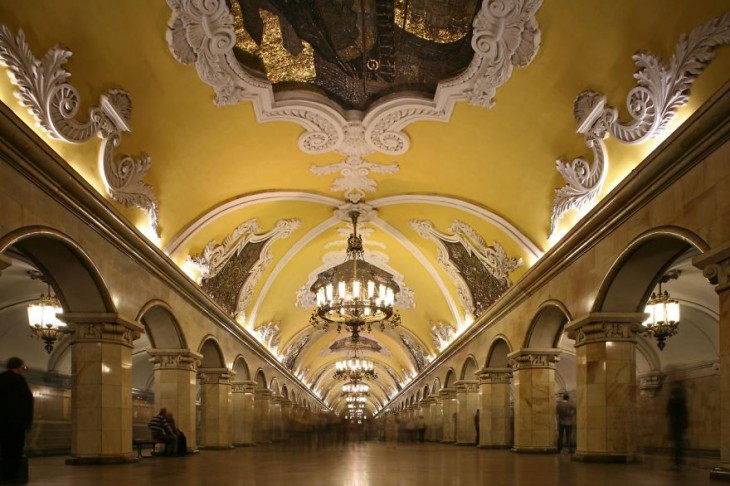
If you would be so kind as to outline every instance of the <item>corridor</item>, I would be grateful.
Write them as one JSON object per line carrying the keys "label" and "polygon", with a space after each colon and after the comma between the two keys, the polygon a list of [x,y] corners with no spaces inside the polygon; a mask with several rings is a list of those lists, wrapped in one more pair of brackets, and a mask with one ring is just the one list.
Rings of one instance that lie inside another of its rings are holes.
{"label": "corridor", "polygon": [[135,464],[97,467],[65,466],[63,456],[30,458],[31,485],[66,485],[141,486],[149,484],[162,485],[245,485],[389,486],[472,485],[507,486],[574,486],[691,485],[718,484],[709,479],[708,469],[712,463],[690,458],[684,472],[670,471],[668,458],[661,456],[646,456],[641,464],[599,464],[572,462],[568,455],[543,455],[517,454],[504,450],[491,450],[435,444],[403,444],[364,442],[337,446],[307,448],[293,445],[274,445],[232,449],[228,451],[202,451],[198,454],[177,458],[146,458]]}

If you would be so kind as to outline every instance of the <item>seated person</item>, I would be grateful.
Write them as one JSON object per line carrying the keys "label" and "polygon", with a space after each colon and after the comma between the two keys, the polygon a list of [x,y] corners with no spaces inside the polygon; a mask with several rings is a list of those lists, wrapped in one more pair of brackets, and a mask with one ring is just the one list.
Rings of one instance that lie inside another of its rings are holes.
{"label": "seated person", "polygon": [[172,413],[167,413],[166,418],[170,427],[174,434],[177,438],[177,455],[182,456],[186,455],[187,451],[187,442],[185,434],[180,430],[176,426],[173,415]]}
{"label": "seated person", "polygon": [[165,456],[173,456],[177,454],[177,448],[178,438],[174,433],[166,417],[167,413],[165,408],[162,408],[157,415],[152,418],[148,424],[148,428],[151,430],[153,439],[165,443]]}

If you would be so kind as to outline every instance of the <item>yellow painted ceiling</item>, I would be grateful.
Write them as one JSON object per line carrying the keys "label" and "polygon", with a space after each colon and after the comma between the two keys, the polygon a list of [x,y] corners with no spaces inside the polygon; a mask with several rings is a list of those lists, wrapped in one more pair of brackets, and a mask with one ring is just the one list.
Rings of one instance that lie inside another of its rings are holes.
{"label": "yellow painted ceiling", "polygon": [[[365,196],[378,210],[379,221],[362,225],[373,230],[364,237],[365,249],[387,254],[388,264],[414,292],[415,309],[401,309],[404,330],[372,333],[389,354],[371,353],[378,366],[390,366],[404,382],[403,372],[415,370],[414,361],[397,334],[408,331],[431,357],[439,352],[431,338],[432,321],[464,326],[464,310],[458,300],[456,284],[437,260],[437,244],[418,235],[409,224],[410,219],[426,219],[445,234],[456,219],[467,223],[489,244],[500,243],[509,257],[522,258],[524,265],[509,276],[514,284],[552,243],[548,234],[553,194],[564,182],[554,167],[556,158],[590,157],[573,117],[573,99],[587,88],[603,93],[626,121],[625,96],[635,84],[633,54],[642,49],[668,60],[682,34],[729,10],[725,0],[613,0],[545,0],[536,15],[543,39],[536,57],[527,67],[515,68],[509,81],[498,89],[492,110],[458,102],[448,123],[418,121],[405,128],[412,147],[400,157],[375,153],[366,157],[369,162],[400,165],[396,174],[369,174],[377,183],[376,191]],[[272,243],[272,261],[259,278],[242,326],[252,331],[268,321],[281,321],[278,354],[306,330],[311,309],[296,307],[296,292],[322,263],[324,253],[344,250],[344,236],[336,231],[348,225],[331,220],[334,207],[345,202],[342,193],[329,190],[337,174],[317,177],[309,168],[342,160],[339,154],[308,155],[299,150],[296,141],[304,129],[290,122],[257,123],[251,102],[222,107],[214,105],[212,89],[200,80],[194,66],[175,61],[164,38],[171,10],[163,0],[97,0],[89,3],[76,0],[0,0],[0,22],[16,33],[22,29],[36,58],[58,43],[74,53],[66,66],[86,110],[110,87],[122,87],[132,97],[131,133],[125,133],[118,151],[129,154],[148,153],[153,163],[144,181],[152,185],[160,202],[160,246],[181,266],[189,255],[199,253],[208,242],[221,243],[235,227],[255,217],[264,233],[282,219],[298,219],[302,224],[288,237]],[[690,99],[660,137],[634,146],[607,140],[610,161],[602,198],[695,110],[730,78],[730,47],[720,47],[711,63],[692,86]],[[103,185],[97,169],[97,139],[75,146],[54,140],[36,131],[103,195]],[[345,354],[327,352],[337,335],[318,331],[297,360],[293,370],[306,382]],[[32,117],[16,100],[8,77],[0,77],[0,99],[34,128]],[[341,407],[328,370],[315,385],[332,403]],[[145,221],[142,211],[116,206],[135,226]],[[580,217],[574,211],[563,217],[558,234],[568,231]],[[501,218],[523,237],[522,243],[488,216]],[[383,388],[392,394],[397,386],[382,368]],[[385,401],[385,391],[371,384],[380,400]],[[391,196],[403,196],[397,202],[377,205]],[[234,202],[233,207],[219,216],[219,209]],[[450,204],[434,203],[436,195]],[[537,249],[537,256],[524,243]]]}

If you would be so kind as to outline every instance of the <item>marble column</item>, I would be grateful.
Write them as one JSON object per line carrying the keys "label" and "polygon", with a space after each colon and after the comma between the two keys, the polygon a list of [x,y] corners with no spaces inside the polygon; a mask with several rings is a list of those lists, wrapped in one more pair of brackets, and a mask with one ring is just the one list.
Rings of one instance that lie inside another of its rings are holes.
{"label": "marble column", "polygon": [[703,270],[703,274],[714,286],[719,298],[719,326],[720,396],[720,466],[712,471],[711,477],[715,479],[722,479],[730,481],[730,243],[719,248],[695,257],[693,264]]}
{"label": "marble column", "polygon": [[282,410],[281,408],[282,396],[278,394],[273,394],[269,403],[270,412],[271,440],[273,442],[280,442],[282,439]]}
{"label": "marble column", "polygon": [[634,422],[636,399],[636,365],[635,358],[636,334],[642,330],[643,313],[593,313],[571,322],[566,328],[569,337],[575,340],[576,358],[576,413],[575,432],[577,448],[575,458],[579,460],[625,462],[635,455],[635,426]]}
{"label": "marble column", "polygon": [[282,398],[281,403],[281,413],[282,417],[281,428],[281,441],[288,441],[290,437],[290,432],[292,420],[293,406],[292,402],[286,398]]}
{"label": "marble column", "polygon": [[479,384],[478,380],[461,380],[454,383],[456,390],[457,416],[456,445],[476,445],[476,430],[474,422],[475,415],[480,405],[479,394]]}
{"label": "marble column", "polygon": [[197,442],[196,403],[197,365],[198,367],[203,356],[188,349],[151,349],[146,352],[150,355],[149,361],[153,364],[154,374],[155,412],[165,407],[174,417],[176,425],[186,436],[188,451],[195,452]]}
{"label": "marble column", "polygon": [[256,382],[254,381],[245,380],[241,381],[232,382],[231,386],[232,390],[232,414],[233,446],[250,446],[255,445],[254,438],[254,393]]}
{"label": "marble column", "polygon": [[430,441],[430,436],[432,433],[433,426],[431,414],[431,403],[433,402],[433,398],[429,397],[424,399],[420,402],[421,412],[424,418],[424,422],[426,427],[424,434],[424,441]]}
{"label": "marble column", "polygon": [[508,358],[513,371],[512,375],[514,398],[514,440],[513,451],[518,452],[555,452],[557,429],[555,417],[556,413],[556,403],[554,391],[555,373],[555,364],[559,359],[560,350],[554,349],[535,349],[527,348],[509,354]]}
{"label": "marble column", "polygon": [[272,442],[270,415],[270,403],[272,396],[272,391],[264,388],[255,389],[254,410],[254,439],[257,444],[267,444]]}
{"label": "marble column", "polygon": [[93,314],[69,313],[61,316],[69,327],[72,367],[71,418],[71,457],[66,460],[66,464],[99,464],[133,462],[137,460],[132,448],[132,355],[133,341],[139,337],[143,327],[138,324],[125,320],[114,314]]}
{"label": "marble column", "polygon": [[510,448],[512,444],[510,398],[512,370],[508,368],[485,368],[480,371],[479,377],[481,400],[480,435],[480,447],[487,448]]}
{"label": "marble column", "polygon": [[432,396],[430,399],[430,408],[431,432],[428,436],[428,441],[440,442],[442,438],[443,422],[443,416],[442,405],[440,397]]}
{"label": "marble column", "polygon": [[231,424],[231,376],[233,372],[226,368],[200,368],[198,374],[202,381],[201,408],[201,447],[208,449],[228,449],[233,447],[232,441]]}
{"label": "marble column", "polygon": [[442,437],[441,442],[448,443],[453,443],[456,439],[456,419],[457,409],[456,390],[451,388],[442,388],[439,393],[442,403]]}

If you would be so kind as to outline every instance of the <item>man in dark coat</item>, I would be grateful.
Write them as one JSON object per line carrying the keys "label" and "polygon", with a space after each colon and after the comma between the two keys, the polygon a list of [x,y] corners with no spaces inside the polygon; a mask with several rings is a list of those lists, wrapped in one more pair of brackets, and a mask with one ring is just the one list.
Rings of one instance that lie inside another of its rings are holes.
{"label": "man in dark coat", "polygon": [[23,375],[26,369],[23,359],[12,357],[7,360],[7,371],[0,374],[0,458],[2,462],[1,479],[4,483],[20,480],[19,476],[25,439],[25,432],[31,428],[33,417],[33,397],[30,389]]}

